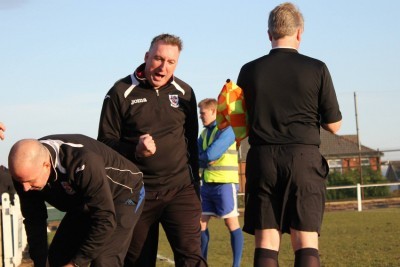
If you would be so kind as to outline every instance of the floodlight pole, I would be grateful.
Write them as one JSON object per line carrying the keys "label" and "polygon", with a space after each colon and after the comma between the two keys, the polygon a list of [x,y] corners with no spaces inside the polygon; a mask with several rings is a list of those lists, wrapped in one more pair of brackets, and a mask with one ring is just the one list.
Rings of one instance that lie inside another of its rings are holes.
{"label": "floodlight pole", "polygon": [[[363,184],[362,165],[361,162],[361,147],[359,131],[358,120],[358,116],[357,99],[356,92],[354,92],[354,97],[355,111],[356,127],[357,137],[358,149],[359,165],[360,183],[362,186]],[[361,198],[364,199],[364,189],[365,188],[361,187]]]}

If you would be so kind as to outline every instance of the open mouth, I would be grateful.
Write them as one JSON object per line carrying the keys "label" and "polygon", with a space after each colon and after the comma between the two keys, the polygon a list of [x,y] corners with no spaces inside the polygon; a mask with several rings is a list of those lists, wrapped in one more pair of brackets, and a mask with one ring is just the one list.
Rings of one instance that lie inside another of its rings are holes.
{"label": "open mouth", "polygon": [[164,75],[163,75],[156,73],[155,76],[157,79],[162,79],[166,76]]}

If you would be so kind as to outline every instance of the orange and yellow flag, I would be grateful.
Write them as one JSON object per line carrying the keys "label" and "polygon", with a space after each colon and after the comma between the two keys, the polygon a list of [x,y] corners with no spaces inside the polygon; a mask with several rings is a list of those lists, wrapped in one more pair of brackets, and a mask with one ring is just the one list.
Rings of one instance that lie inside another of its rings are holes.
{"label": "orange and yellow flag", "polygon": [[217,127],[220,129],[224,129],[230,125],[233,129],[235,136],[237,147],[239,147],[241,141],[248,136],[248,119],[246,106],[243,92],[241,88],[237,85],[228,79],[222,89],[218,97],[217,116],[216,120],[217,122]]}

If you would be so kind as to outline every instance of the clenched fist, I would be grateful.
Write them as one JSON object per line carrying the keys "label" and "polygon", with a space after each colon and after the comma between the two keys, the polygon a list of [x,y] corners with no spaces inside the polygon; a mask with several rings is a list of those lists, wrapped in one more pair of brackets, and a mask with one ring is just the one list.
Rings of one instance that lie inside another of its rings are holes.
{"label": "clenched fist", "polygon": [[151,135],[149,134],[145,134],[139,137],[139,143],[137,144],[135,154],[136,152],[136,156],[141,157],[148,157],[154,155],[156,151],[156,146],[154,141]]}

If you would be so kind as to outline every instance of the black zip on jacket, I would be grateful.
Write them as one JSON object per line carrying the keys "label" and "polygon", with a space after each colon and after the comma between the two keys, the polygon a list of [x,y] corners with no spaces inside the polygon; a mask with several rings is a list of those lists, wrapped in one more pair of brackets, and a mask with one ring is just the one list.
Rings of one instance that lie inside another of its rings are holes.
{"label": "black zip on jacket", "polygon": [[[45,266],[47,255],[47,210],[45,202],[64,212],[87,210],[90,215],[91,225],[86,239],[73,259],[74,263],[83,266],[98,256],[102,246],[113,232],[116,226],[116,220],[115,205],[123,204],[125,200],[119,197],[126,190],[132,191],[143,186],[142,174],[136,166],[107,146],[87,136],[75,134],[63,134],[44,137],[38,140],[50,151],[52,166],[52,171],[47,184],[41,191],[24,191],[21,184],[14,180],[14,185],[19,196],[27,234],[30,255],[36,266]],[[139,201],[139,195],[133,196],[135,201]]]}
{"label": "black zip on jacket", "polygon": [[[135,163],[144,174],[144,182],[147,189],[166,189],[189,184],[194,180],[199,182],[198,169],[198,157],[197,144],[198,126],[197,105],[194,92],[190,86],[174,76],[169,83],[158,89],[154,89],[145,78],[139,77],[138,73],[142,73],[145,65],[143,63],[135,73],[120,80],[108,91],[103,103],[99,126],[98,140],[108,145]],[[156,153],[150,157],[136,158],[135,151],[140,136],[147,133],[152,136],[156,145]]]}

